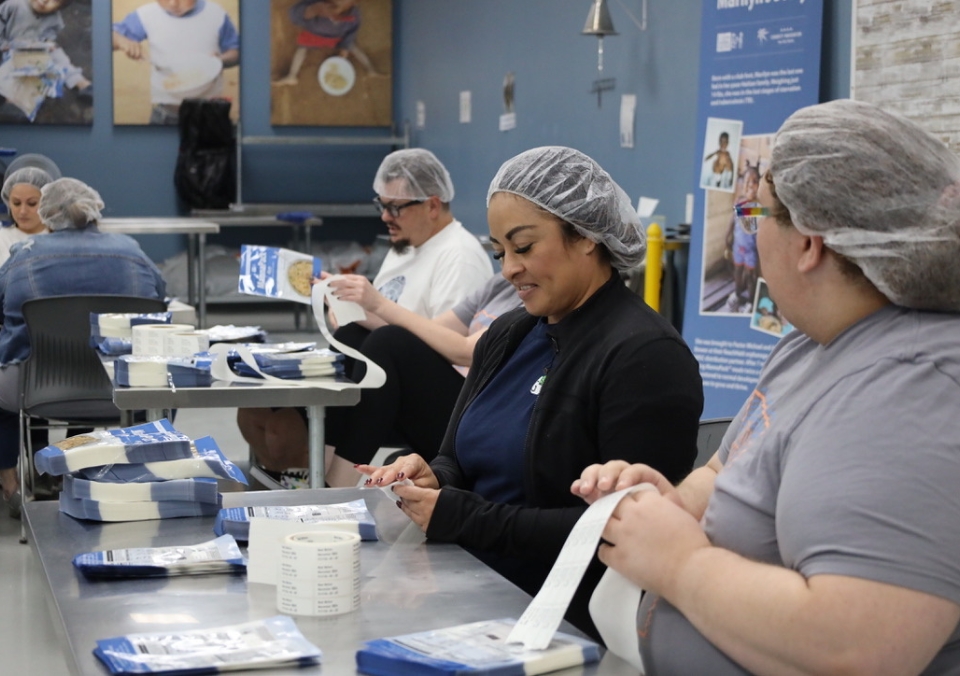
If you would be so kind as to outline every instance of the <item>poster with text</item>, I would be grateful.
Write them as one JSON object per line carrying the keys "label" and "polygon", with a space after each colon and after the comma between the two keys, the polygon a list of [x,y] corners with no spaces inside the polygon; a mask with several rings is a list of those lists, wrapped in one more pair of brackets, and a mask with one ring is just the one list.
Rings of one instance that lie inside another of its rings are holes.
{"label": "poster with text", "polygon": [[392,120],[392,0],[271,0],[271,124],[309,126],[391,126]]}
{"label": "poster with text", "polygon": [[702,4],[701,47],[694,210],[683,334],[699,362],[705,393],[704,419],[734,416],[755,386],[761,367],[773,346],[790,325],[769,298],[756,249],[755,235],[738,229],[732,215],[735,204],[755,201],[758,184],[769,165],[773,136],[784,120],[797,109],[818,103],[823,0],[705,0]]}
{"label": "poster with text", "polygon": [[112,0],[111,40],[113,56],[114,125],[178,125],[180,103],[187,98],[223,98],[231,101],[231,120],[239,120],[239,64],[241,51],[239,29],[239,0],[197,0],[193,2],[161,3],[151,0]]}
{"label": "poster with text", "polygon": [[71,3],[35,3],[30,0],[5,0],[0,3],[0,115],[0,123],[8,124],[61,125],[92,125],[93,119],[92,31],[91,0],[76,0]]}

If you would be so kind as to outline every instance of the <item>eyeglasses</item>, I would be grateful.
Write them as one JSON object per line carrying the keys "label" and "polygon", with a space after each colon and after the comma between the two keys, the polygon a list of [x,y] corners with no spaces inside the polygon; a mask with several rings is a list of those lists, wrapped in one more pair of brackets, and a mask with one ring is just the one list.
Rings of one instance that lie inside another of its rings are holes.
{"label": "eyeglasses", "polygon": [[373,202],[381,215],[385,212],[389,213],[392,218],[399,218],[402,210],[408,207],[424,203],[427,200],[412,200],[402,204],[390,203],[385,204],[378,198],[374,198]]}
{"label": "eyeglasses", "polygon": [[734,206],[734,213],[737,224],[748,234],[756,234],[758,230],[758,223],[760,218],[771,216],[771,209],[763,206],[756,202],[748,202]]}

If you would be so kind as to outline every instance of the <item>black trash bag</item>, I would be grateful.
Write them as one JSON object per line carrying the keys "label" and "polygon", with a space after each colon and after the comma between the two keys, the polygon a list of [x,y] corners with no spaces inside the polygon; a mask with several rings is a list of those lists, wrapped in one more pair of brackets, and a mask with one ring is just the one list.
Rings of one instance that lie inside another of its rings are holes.
{"label": "black trash bag", "polygon": [[223,99],[184,99],[179,110],[179,123],[180,143],[174,178],[177,195],[186,209],[225,209],[236,200],[236,162],[235,129],[229,117],[230,102]]}

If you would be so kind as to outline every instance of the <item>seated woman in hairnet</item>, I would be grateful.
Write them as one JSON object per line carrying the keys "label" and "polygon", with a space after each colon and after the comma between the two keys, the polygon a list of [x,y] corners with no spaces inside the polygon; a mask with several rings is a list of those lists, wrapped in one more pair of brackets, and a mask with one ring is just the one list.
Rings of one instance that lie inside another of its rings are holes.
{"label": "seated woman in hairnet", "polygon": [[41,187],[54,180],[45,170],[37,167],[23,167],[12,172],[6,177],[0,190],[0,197],[8,210],[12,225],[0,228],[0,266],[8,259],[11,246],[15,243],[23,240],[32,235],[46,232],[46,228],[39,218],[38,211]]}
{"label": "seated woman in hairnet", "polygon": [[38,211],[40,219],[51,233],[17,243],[12,247],[10,257],[0,268],[0,438],[0,484],[11,513],[19,515],[20,496],[16,469],[19,447],[19,366],[30,354],[29,338],[22,313],[22,305],[27,300],[52,296],[83,294],[118,294],[163,299],[165,284],[158,269],[143,252],[135,240],[125,235],[99,232],[97,225],[104,204],[96,191],[77,179],[62,178],[42,186]]}
{"label": "seated woman in hairnet", "polygon": [[[429,465],[418,455],[406,455],[387,467],[358,466],[373,487],[408,478],[415,484],[394,486],[399,505],[433,540],[460,544],[531,595],[538,591],[585,505],[569,492],[569,485],[589,464],[618,458],[652,465],[677,482],[689,472],[697,454],[697,430],[704,397],[697,361],[672,326],[625,287],[618,272],[642,261],[645,245],[642,227],[627,195],[595,161],[580,152],[565,147],[543,147],[524,152],[503,164],[491,183],[487,198],[490,238],[504,276],[518,291],[523,307],[501,315],[481,337],[439,454]],[[595,633],[586,608],[589,597],[603,570],[595,559],[571,602],[567,618],[584,632]]]}
{"label": "seated woman in hairnet", "polygon": [[758,249],[770,295],[796,329],[777,344],[762,370],[758,385],[729,428],[716,455],[676,488],[656,469],[619,462],[589,468],[571,489],[591,501],[610,491],[647,481],[660,490],[637,492],[621,501],[604,531],[600,559],[646,591],[636,621],[644,628],[639,647],[647,674],[960,674],[960,223],[960,161],[946,146],[911,122],[866,103],[842,100],[800,109],[783,124],[774,141],[770,169],[759,190]]}

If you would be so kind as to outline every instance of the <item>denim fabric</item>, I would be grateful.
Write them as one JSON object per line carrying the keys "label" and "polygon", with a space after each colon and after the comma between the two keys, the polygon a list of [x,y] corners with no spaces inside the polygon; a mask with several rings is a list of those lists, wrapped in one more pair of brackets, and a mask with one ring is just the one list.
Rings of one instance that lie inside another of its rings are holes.
{"label": "denim fabric", "polygon": [[29,299],[53,296],[81,294],[119,294],[155,298],[162,298],[165,294],[165,283],[157,267],[143,252],[135,240],[125,235],[99,232],[94,226],[83,230],[69,229],[33,237],[13,245],[9,259],[0,268],[0,365],[23,362],[30,354],[30,345],[22,313],[22,304]]}

